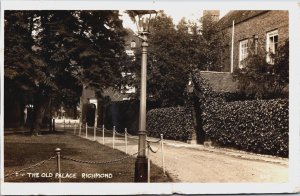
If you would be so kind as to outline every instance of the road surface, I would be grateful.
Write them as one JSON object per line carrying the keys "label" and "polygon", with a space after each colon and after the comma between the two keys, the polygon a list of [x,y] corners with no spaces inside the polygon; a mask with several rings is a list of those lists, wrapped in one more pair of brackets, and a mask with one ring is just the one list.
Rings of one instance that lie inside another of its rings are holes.
{"label": "road surface", "polygon": [[[280,183],[288,181],[288,159],[272,156],[255,154],[242,151],[210,147],[205,147],[202,145],[195,145],[177,141],[165,140],[164,143],[164,151],[165,169],[174,180],[176,182],[188,182],[211,183],[217,183],[221,182],[232,183],[237,183],[241,182],[245,183],[258,182],[262,183],[263,182],[270,183],[268,182]],[[138,140],[134,139],[128,138],[128,146],[127,148],[128,154],[135,154],[138,150]],[[116,135],[115,140],[115,149],[117,149],[125,152],[125,137]],[[153,163],[161,167],[162,165],[162,158],[161,149],[159,149],[157,153],[151,153],[150,158]],[[111,134],[105,133],[105,145],[112,147],[113,143]],[[103,141],[101,129],[97,133],[96,139],[101,145]],[[154,151],[159,148],[161,143],[151,144]],[[94,140],[91,128],[87,139]],[[84,139],[86,137],[85,131],[83,128],[81,135]],[[148,138],[154,141],[158,139],[152,138]]]}

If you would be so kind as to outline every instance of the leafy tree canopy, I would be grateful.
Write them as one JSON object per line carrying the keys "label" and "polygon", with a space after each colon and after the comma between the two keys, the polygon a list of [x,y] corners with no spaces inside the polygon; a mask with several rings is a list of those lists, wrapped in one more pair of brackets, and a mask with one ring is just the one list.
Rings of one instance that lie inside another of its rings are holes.
{"label": "leafy tree canopy", "polygon": [[123,38],[126,34],[123,28],[118,11],[110,10],[108,11],[5,11],[5,79],[6,89],[13,91],[21,90],[23,95],[34,103],[37,121],[40,121],[44,114],[46,105],[51,102],[52,106],[63,104],[75,107],[78,103],[81,91],[83,85],[94,87],[100,92],[108,86],[116,87],[120,86],[121,77],[120,68],[123,62],[122,60],[126,55],[124,49],[124,42]]}
{"label": "leafy tree canopy", "polygon": [[[212,38],[212,36],[206,36],[217,30],[211,29],[215,24],[215,23],[210,22],[207,28],[202,28],[202,20],[195,22],[188,21],[184,18],[175,26],[171,17],[168,16],[161,10],[154,21],[151,21],[152,28],[149,37],[148,57],[147,88],[149,98],[160,100],[163,106],[173,106],[182,105],[186,99],[186,94],[185,89],[188,82],[189,73],[192,69],[197,68],[201,70],[218,70],[216,59],[215,51],[214,50],[218,48],[217,42],[221,39]],[[141,58],[140,48],[137,48],[136,53],[136,60],[132,65],[132,72],[139,74],[140,72],[140,66]],[[139,85],[139,77],[137,77],[136,84]]]}

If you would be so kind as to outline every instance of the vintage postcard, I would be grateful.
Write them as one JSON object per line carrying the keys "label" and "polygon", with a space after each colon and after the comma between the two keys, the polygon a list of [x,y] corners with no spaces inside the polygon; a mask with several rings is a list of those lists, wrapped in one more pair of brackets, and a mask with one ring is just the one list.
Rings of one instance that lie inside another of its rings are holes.
{"label": "vintage postcard", "polygon": [[293,1],[200,1],[45,1],[3,1],[1,8],[1,195],[30,195],[34,194],[53,195],[112,195],[145,194],[224,194],[251,193],[295,193],[300,191],[300,102],[299,78],[300,22],[300,4]]}

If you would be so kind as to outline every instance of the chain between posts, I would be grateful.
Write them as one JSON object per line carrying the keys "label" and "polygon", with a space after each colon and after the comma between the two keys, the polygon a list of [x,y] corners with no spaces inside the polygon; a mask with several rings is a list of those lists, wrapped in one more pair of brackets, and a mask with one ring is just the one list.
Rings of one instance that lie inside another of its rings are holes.
{"label": "chain between posts", "polygon": [[86,161],[73,158],[64,156],[61,156],[61,159],[63,159],[76,162],[78,163],[91,164],[95,164],[99,165],[108,164],[119,162],[123,160],[127,159],[138,154],[139,152],[143,150],[143,149],[133,154],[117,159],[108,161],[101,162],[91,161]]}
{"label": "chain between posts", "polygon": [[115,132],[116,134],[120,136],[125,136],[124,132],[123,134],[116,131]]}
{"label": "chain between posts", "polygon": [[18,175],[20,173],[24,172],[28,170],[39,166],[45,163],[46,162],[56,158],[58,156],[53,156],[49,158],[39,162],[30,166],[17,171],[15,171],[12,173],[8,174],[4,176],[6,178],[14,175]]}
{"label": "chain between posts", "polygon": [[[20,169],[22,170],[15,171],[12,173],[8,174],[4,176],[6,178],[15,175],[17,176],[19,173],[24,172],[27,170],[37,167],[45,163],[46,162],[56,158],[58,159],[58,169],[60,174],[60,159],[62,159],[72,161],[79,163],[90,164],[97,164],[99,165],[116,163],[129,158],[136,155],[140,152],[144,150],[146,148],[144,148],[139,151],[135,153],[118,159],[107,161],[100,162],[94,161],[86,161],[73,158],[65,156],[60,155],[59,153],[55,156],[53,156],[49,158],[39,162],[26,168]],[[148,155],[150,159],[150,151],[153,153],[157,153],[160,148],[160,146],[155,150],[154,151],[150,144],[151,143],[157,143],[163,140],[163,137],[161,133],[161,137],[160,139],[155,141],[147,140],[146,139],[147,143]],[[125,134],[118,133],[117,131],[113,130],[112,129],[113,133],[115,133],[126,137],[129,137],[130,134],[127,133],[127,129],[125,129]],[[163,168],[165,174],[164,161],[164,156],[162,152],[163,162]],[[163,144],[161,144],[161,147],[163,152],[163,150]],[[60,149],[56,149],[56,152],[60,151]],[[106,130],[104,128],[103,126],[103,130]],[[111,131],[112,130],[107,130],[106,128],[107,131]],[[126,155],[127,153],[127,148],[126,150]],[[126,143],[127,146],[127,140],[125,143]]]}
{"label": "chain between posts", "polygon": [[140,138],[136,138],[138,137],[128,135],[127,137],[131,139],[139,140],[138,139]]}
{"label": "chain between posts", "polygon": [[94,126],[88,126],[87,124],[87,128],[94,128]]}
{"label": "chain between posts", "polygon": [[151,146],[149,141],[147,141],[147,145],[149,149],[152,153],[157,153],[160,148],[159,146],[157,149],[158,150],[153,150],[153,148]]}
{"label": "chain between posts", "polygon": [[138,140],[139,139],[138,136],[134,136],[130,134],[127,132],[127,137],[133,139]]}
{"label": "chain between posts", "polygon": [[[114,130],[109,130],[105,128],[104,127],[104,131],[108,133],[112,133],[113,131]],[[96,128],[100,131],[103,131],[103,129],[101,128]]]}
{"label": "chain between posts", "polygon": [[[163,172],[165,174],[164,152],[163,139],[163,134],[160,134],[160,139],[153,141],[155,140],[150,140],[146,139],[148,152],[149,159],[150,157],[150,152],[155,153],[156,153],[161,149],[162,158],[162,162]],[[113,150],[114,148],[114,140],[115,134],[120,136],[124,136],[125,138],[125,151],[127,155],[127,138],[136,139],[136,140],[140,139],[135,137],[135,136],[130,135],[127,131],[127,129],[125,129],[125,133],[120,133],[115,130],[115,126],[114,125],[113,130],[109,130],[104,127],[104,125],[103,124],[102,128],[96,128],[96,130],[102,131],[103,136],[103,145],[104,143],[104,132],[109,132],[107,133],[113,134]],[[134,155],[138,154],[138,152],[136,153],[123,158],[115,160],[104,162],[85,161],[75,159],[67,157],[62,157],[63,159],[67,159],[73,161],[80,162],[78,163],[97,164],[107,164],[117,162],[127,158]],[[161,143],[155,151],[150,144],[150,143],[154,144],[157,143]]]}
{"label": "chain between posts", "polygon": [[[115,132],[114,130],[110,130],[105,128],[105,132],[111,133],[112,135],[113,131],[116,133],[116,135],[122,136],[126,136],[125,135],[124,133],[120,133],[115,130]],[[138,139],[137,136],[134,136],[132,135],[127,132],[127,134],[126,132],[128,138],[134,139]],[[148,142],[155,143],[159,143],[161,140],[161,138],[155,141],[151,140],[147,140]],[[97,130],[102,131],[102,128],[97,128]]]}
{"label": "chain between posts", "polygon": [[147,142],[152,143],[159,143],[162,139],[161,138],[155,141],[149,140],[147,140]]}

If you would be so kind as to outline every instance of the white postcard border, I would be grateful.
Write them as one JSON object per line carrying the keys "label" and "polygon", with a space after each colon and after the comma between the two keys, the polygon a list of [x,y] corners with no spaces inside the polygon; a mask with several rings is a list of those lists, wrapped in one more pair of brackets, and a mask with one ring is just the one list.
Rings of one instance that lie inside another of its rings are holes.
{"label": "white postcard border", "polygon": [[[235,193],[281,193],[294,192],[298,189],[300,191],[299,185],[300,179],[300,167],[300,131],[300,70],[299,66],[300,36],[300,14],[299,3],[291,1],[235,1],[203,1],[199,2],[191,1],[119,1],[19,1],[7,1],[1,2],[1,77],[1,127],[0,131],[1,141],[1,194],[8,195],[16,195],[39,194],[56,195],[60,194],[77,195],[90,194],[94,195],[105,194],[114,194],[118,195],[123,194],[160,194],[182,193],[189,194],[204,193],[208,194]],[[23,10],[37,10],[41,9],[56,10],[67,10],[84,9],[93,10],[97,9],[102,10],[116,9],[120,10],[133,9],[170,9],[170,5],[172,9],[188,9],[197,6],[202,9],[222,9],[233,10],[237,9],[244,10],[289,10],[290,67],[290,76],[289,91],[290,95],[289,102],[289,152],[290,156],[289,161],[289,182],[280,184],[270,183],[153,183],[149,184],[145,183],[44,183],[3,183],[4,159],[3,151],[4,147],[3,139],[4,105],[4,41],[4,10],[16,9]]]}

